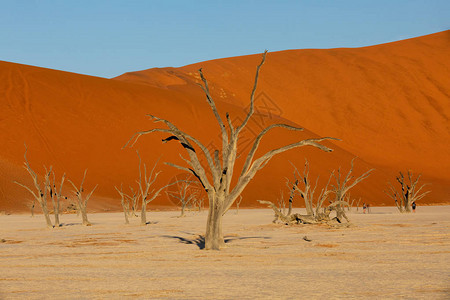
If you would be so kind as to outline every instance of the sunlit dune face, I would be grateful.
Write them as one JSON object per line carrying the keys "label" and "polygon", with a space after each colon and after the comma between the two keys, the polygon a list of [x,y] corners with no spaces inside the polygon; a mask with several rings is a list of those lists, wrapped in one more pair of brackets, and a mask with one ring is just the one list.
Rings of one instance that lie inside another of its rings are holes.
{"label": "sunlit dune face", "polygon": [[[450,30],[440,33],[399,42],[357,49],[297,50],[269,53],[261,72],[255,103],[255,114],[239,145],[241,157],[236,166],[239,171],[253,140],[262,129],[273,123],[285,123],[306,128],[300,133],[276,130],[265,137],[261,145],[260,153],[305,138],[324,136],[336,137],[343,141],[326,144],[335,152],[327,153],[307,147],[290,151],[271,160],[245,189],[241,207],[254,207],[259,199],[276,201],[282,189],[287,196],[286,178],[292,175],[292,163],[302,170],[306,157],[309,161],[312,179],[320,176],[318,190],[324,186],[331,170],[341,167],[348,171],[352,157],[356,157],[354,174],[359,175],[371,168],[377,169],[370,177],[351,191],[352,197],[361,198],[372,205],[393,205],[383,191],[388,181],[394,182],[397,171],[410,169],[423,174],[422,181],[431,183],[432,195],[423,199],[423,203],[446,202],[450,193],[449,128],[450,108],[449,102],[450,88]],[[64,172],[74,181],[80,181],[85,168],[89,168],[86,189],[100,184],[89,205],[91,210],[119,209],[120,203],[114,185],[135,185],[138,169],[138,159],[134,149],[139,149],[144,161],[151,167],[159,157],[158,169],[162,171],[156,185],[165,185],[179,174],[179,170],[163,165],[165,161],[182,164],[179,153],[186,154],[177,141],[160,143],[167,136],[160,134],[143,136],[133,148],[121,149],[135,132],[157,127],[145,114],[150,114],[170,120],[180,128],[196,137],[210,149],[220,149],[219,128],[200,88],[197,70],[202,67],[221,115],[228,113],[237,125],[245,115],[259,55],[253,55],[205,62],[180,68],[153,69],[125,74],[115,79],[105,79],[10,63],[0,61],[0,94],[4,96],[0,102],[0,210],[25,211],[30,198],[22,188],[12,183],[13,179],[31,185],[30,177],[22,168],[24,147],[27,143],[29,161],[35,172],[43,174],[43,165],[52,166],[59,176]],[[155,207],[174,206],[163,193],[151,204]]]}

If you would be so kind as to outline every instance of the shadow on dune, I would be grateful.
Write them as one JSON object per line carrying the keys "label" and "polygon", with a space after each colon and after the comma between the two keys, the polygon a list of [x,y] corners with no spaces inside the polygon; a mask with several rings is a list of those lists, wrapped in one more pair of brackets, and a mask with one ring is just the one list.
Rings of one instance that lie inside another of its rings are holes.
{"label": "shadow on dune", "polygon": [[[200,249],[204,249],[205,247],[205,237],[202,235],[198,235],[197,237],[193,238],[185,238],[180,236],[176,236],[164,235],[161,237],[176,239],[178,239],[180,243],[189,244],[195,244]],[[229,243],[235,240],[256,239],[270,239],[270,237],[264,237],[258,236],[260,237],[225,237],[224,240],[225,243]]]}

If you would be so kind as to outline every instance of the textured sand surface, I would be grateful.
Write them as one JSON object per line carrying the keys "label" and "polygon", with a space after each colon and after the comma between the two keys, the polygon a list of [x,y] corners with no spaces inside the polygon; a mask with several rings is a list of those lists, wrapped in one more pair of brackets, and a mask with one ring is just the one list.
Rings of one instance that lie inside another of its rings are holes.
{"label": "textured sand surface", "polygon": [[[373,167],[376,171],[352,191],[352,195],[374,205],[392,205],[391,201],[383,192],[388,180],[393,181],[397,171],[410,169],[416,173],[423,173],[423,182],[431,183],[432,193],[422,200],[429,203],[448,203],[450,199],[450,100],[450,30],[435,34],[378,46],[350,49],[294,50],[269,53],[261,72],[255,103],[256,113],[240,143],[240,159],[235,168],[239,170],[256,134],[271,123],[280,122],[305,127],[302,133],[286,132],[278,128],[263,138],[258,155],[265,151],[303,139],[321,136],[332,136],[343,140],[329,145],[335,152],[326,154],[310,147],[292,150],[274,158],[254,179],[245,190],[242,206],[255,206],[260,198],[274,200],[285,185],[285,177],[293,173],[289,161],[301,167],[306,156],[310,162],[312,178],[320,175],[322,187],[330,171],[339,167],[348,168],[352,158],[357,156],[355,176]],[[134,184],[137,173],[137,156],[133,149],[120,150],[134,132],[157,127],[145,115],[150,113],[170,120],[182,129],[196,137],[211,150],[220,147],[217,123],[199,87],[197,69],[201,66],[210,83],[211,92],[224,119],[228,111],[235,125],[242,121],[249,103],[249,96],[260,54],[204,62],[180,68],[164,68],[128,73],[114,79],[99,78],[0,61],[0,211],[25,211],[30,197],[26,191],[14,184],[13,179],[31,185],[31,179],[22,167],[25,142],[29,148],[28,159],[35,171],[42,176],[43,166],[53,165],[58,177],[64,172],[75,182],[80,182],[85,167],[89,169],[85,188],[100,184],[90,203],[91,210],[117,209],[119,202],[114,186]],[[161,144],[166,135],[157,134],[143,138],[136,146],[149,166],[158,159],[184,165],[178,154],[184,150],[175,142]],[[159,185],[164,185],[180,172],[162,165]],[[171,205],[166,196],[154,200],[154,206]]]}
{"label": "textured sand surface", "polygon": [[[189,214],[184,218],[176,218],[179,212],[149,212],[148,218],[154,223],[144,227],[139,226],[136,218],[130,225],[123,225],[123,216],[118,213],[89,214],[93,227],[82,227],[76,215],[62,215],[64,226],[56,229],[45,229],[42,215],[32,217],[24,215],[4,215],[0,216],[0,282],[0,299],[151,299],[321,299],[353,298],[364,299],[448,299],[450,295],[450,206],[419,207],[416,214],[399,215],[393,207],[373,207],[371,214],[363,214],[355,209],[349,215],[354,225],[349,228],[333,229],[315,226],[289,226],[270,224],[273,216],[270,210],[240,210],[238,215],[233,209],[225,216],[224,227],[228,247],[220,252],[200,250],[202,241],[197,238],[204,230],[206,212]],[[304,235],[312,241],[304,241]]]}

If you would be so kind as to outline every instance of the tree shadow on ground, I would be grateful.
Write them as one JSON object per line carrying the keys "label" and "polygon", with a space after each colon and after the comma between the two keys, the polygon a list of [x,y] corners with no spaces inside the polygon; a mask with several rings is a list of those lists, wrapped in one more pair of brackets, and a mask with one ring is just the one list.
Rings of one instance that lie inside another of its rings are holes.
{"label": "tree shadow on ground", "polygon": [[60,227],[73,226],[83,225],[82,224],[82,222],[77,222],[79,223],[62,223],[58,226]]}
{"label": "tree shadow on ground", "polygon": [[[197,245],[196,246],[201,250],[205,248],[205,239],[204,235],[197,235],[196,237],[192,238],[187,238],[179,236],[164,235],[161,237],[167,238],[178,239],[180,243]],[[225,243],[229,243],[236,240],[255,239],[270,239],[270,237],[264,237],[260,236],[252,237],[242,237],[226,236],[225,235],[224,240]]]}
{"label": "tree shadow on ground", "polygon": [[149,221],[144,224],[148,225],[152,225],[157,224],[160,222],[156,221]]}

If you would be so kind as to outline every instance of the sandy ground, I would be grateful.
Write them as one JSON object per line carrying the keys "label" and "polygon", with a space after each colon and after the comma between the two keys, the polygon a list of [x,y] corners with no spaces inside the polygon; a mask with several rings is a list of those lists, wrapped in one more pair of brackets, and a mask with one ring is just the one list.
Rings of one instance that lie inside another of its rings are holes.
{"label": "sandy ground", "polygon": [[[282,299],[323,298],[396,299],[400,297],[411,299],[450,299],[450,206],[419,207],[417,214],[400,215],[391,207],[373,207],[371,215],[354,211],[349,215],[354,225],[350,228],[332,229],[316,226],[287,226],[271,223],[273,215],[269,209],[230,211],[226,216],[224,227],[228,247],[220,252],[200,250],[202,246],[198,237],[204,230],[206,212],[190,213],[184,218],[176,218],[177,212],[149,212],[148,217],[152,224],[140,227],[136,217],[130,225],[125,225],[121,213],[102,213],[89,215],[92,227],[82,227],[76,215],[62,215],[64,227],[46,230],[43,216],[13,215],[0,216],[0,293],[0,299],[120,299],[124,298],[189,299]],[[312,241],[305,241],[304,236]]]}

